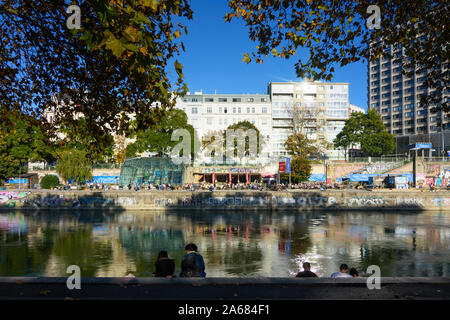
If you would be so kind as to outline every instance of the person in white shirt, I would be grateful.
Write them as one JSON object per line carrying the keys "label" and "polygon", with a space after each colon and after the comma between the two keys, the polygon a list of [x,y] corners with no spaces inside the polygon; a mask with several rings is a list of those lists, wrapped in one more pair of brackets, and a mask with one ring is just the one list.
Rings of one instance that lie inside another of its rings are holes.
{"label": "person in white shirt", "polygon": [[340,271],[339,272],[335,272],[329,277],[334,278],[354,278],[349,274],[349,270],[347,264],[341,264],[340,269],[339,267]]}

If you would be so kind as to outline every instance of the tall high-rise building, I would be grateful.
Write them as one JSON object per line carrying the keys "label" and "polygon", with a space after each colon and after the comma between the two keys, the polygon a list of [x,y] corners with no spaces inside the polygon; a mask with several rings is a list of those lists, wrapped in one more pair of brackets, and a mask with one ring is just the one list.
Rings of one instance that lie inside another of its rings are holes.
{"label": "tall high-rise building", "polygon": [[[428,88],[424,83],[430,70],[424,70],[419,74],[415,73],[410,77],[402,73],[405,63],[410,60],[404,56],[404,50],[401,45],[390,45],[384,51],[390,53],[392,58],[384,56],[368,64],[368,107],[376,109],[388,131],[396,137],[397,142],[396,153],[407,153],[408,144],[418,142],[433,142],[433,147],[436,155],[442,154],[443,144],[448,145],[441,137],[450,126],[450,118],[441,111],[432,112],[433,106],[420,106],[420,94],[432,94],[434,89]],[[449,99],[448,87],[442,94],[442,99]],[[444,63],[441,68],[445,67]]]}
{"label": "tall high-rise building", "polygon": [[[421,94],[429,94],[434,91],[423,84],[430,70],[425,70],[419,74],[414,73],[411,78],[401,73],[408,58],[404,57],[404,50],[401,45],[391,45],[384,50],[392,55],[392,59],[384,56],[368,64],[368,108],[374,108],[381,115],[382,120],[388,131],[397,137],[414,136],[422,136],[424,140],[431,139],[423,136],[426,135],[437,133],[442,131],[440,123],[450,127],[448,116],[440,112],[432,113],[431,110],[433,106],[421,106],[419,102]],[[448,89],[442,93],[442,99],[449,99]]]}

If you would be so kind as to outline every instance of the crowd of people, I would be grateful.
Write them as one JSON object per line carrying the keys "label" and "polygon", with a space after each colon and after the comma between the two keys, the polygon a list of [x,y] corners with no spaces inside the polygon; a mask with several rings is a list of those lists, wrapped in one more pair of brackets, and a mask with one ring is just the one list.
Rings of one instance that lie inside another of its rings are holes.
{"label": "crowd of people", "polygon": [[[255,181],[251,183],[218,183],[214,184],[206,182],[194,183],[186,183],[182,185],[176,185],[169,183],[130,183],[123,188],[118,186],[104,183],[87,183],[86,188],[90,190],[115,190],[120,189],[140,191],[141,190],[153,190],[168,191],[172,190],[197,191],[202,190],[206,191],[229,190],[244,190],[267,191],[309,190],[315,190],[344,189],[363,189],[366,187],[361,184],[350,184],[352,183],[341,184],[337,183],[331,184],[324,182],[315,182],[311,181],[296,183],[282,183],[278,184],[274,183],[269,184]],[[431,183],[428,187],[429,191],[435,191],[445,189],[450,191],[450,183],[448,186],[438,187]],[[62,185],[55,188],[58,190],[71,190],[71,185]],[[414,188],[411,184],[408,188]]]}
{"label": "crowd of people", "polygon": [[[283,191],[288,190],[311,189],[317,190],[336,189],[347,189],[358,188],[352,185],[332,184],[327,184],[323,182],[304,182],[296,184],[283,183],[277,184],[267,184],[259,182],[253,182],[248,184],[242,183],[220,183],[214,184],[206,182],[202,182],[200,183],[189,183],[181,185],[175,185],[168,183],[164,184],[152,183],[141,184],[137,183],[127,185],[125,189],[138,191],[141,190],[159,190],[166,191],[174,190],[195,191],[202,190],[206,191],[229,190],[245,190],[268,191]],[[108,190],[108,187],[104,187],[102,183],[100,189],[104,190]]]}

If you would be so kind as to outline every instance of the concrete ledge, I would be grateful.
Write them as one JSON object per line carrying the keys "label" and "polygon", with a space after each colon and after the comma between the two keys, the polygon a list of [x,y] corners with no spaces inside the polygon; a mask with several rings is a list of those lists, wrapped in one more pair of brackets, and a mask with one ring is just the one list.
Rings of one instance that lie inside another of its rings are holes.
{"label": "concrete ledge", "polygon": [[367,278],[341,279],[321,278],[317,279],[305,278],[202,278],[175,278],[171,279],[149,278],[82,278],[80,290],[68,290],[66,285],[67,277],[0,277],[0,300],[7,300],[108,300],[112,299],[149,300],[213,300],[222,299],[226,300],[255,299],[307,300],[348,299],[376,299],[439,299],[450,300],[450,278],[414,278],[410,277],[394,278],[381,278],[381,290],[368,290],[367,285]]}

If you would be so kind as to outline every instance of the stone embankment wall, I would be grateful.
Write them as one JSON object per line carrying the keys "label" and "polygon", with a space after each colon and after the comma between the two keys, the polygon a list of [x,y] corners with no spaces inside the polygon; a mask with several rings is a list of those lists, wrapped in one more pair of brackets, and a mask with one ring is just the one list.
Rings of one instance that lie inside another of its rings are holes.
{"label": "stone embankment wall", "polygon": [[450,191],[444,191],[435,192],[411,190],[388,190],[376,191],[354,190],[330,190],[326,191],[304,190],[277,192],[239,191],[199,191],[195,192],[181,191],[121,191],[36,191],[0,191],[0,209],[110,209],[125,210],[196,209],[264,210],[287,210],[291,211],[316,210],[413,210],[420,211],[427,210],[446,211],[450,212]]}

